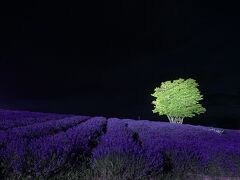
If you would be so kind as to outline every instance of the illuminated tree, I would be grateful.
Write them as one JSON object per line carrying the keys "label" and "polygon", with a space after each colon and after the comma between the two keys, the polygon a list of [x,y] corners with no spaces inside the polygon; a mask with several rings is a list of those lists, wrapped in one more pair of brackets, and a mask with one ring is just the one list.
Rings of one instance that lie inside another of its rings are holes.
{"label": "illuminated tree", "polygon": [[160,114],[158,115],[167,115],[168,118],[171,123],[183,123],[183,119],[186,117],[192,117],[196,115],[194,114],[200,114],[205,112],[206,110],[200,103],[199,105],[199,101],[203,99],[198,88],[198,84],[195,80],[190,78],[185,80],[181,78],[180,79],[171,81],[162,82],[160,87],[155,88],[155,92],[151,95],[157,99],[151,103],[155,104],[154,105],[154,109],[155,108],[152,112]]}

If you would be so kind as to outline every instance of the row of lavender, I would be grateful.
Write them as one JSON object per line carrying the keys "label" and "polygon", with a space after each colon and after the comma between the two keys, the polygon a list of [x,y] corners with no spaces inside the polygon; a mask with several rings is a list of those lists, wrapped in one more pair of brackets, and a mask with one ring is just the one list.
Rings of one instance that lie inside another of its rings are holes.
{"label": "row of lavender", "polygon": [[51,120],[55,120],[64,118],[72,116],[72,115],[61,114],[47,113],[34,112],[24,111],[20,111],[8,110],[0,109],[0,130],[6,130],[14,127],[18,127],[22,126],[29,125],[36,123],[45,122]]}
{"label": "row of lavender", "polygon": [[17,171],[21,167],[23,156],[26,152],[26,148],[30,142],[44,136],[53,134],[64,131],[81,123],[85,121],[91,117],[85,116],[79,116],[67,115],[48,113],[42,113],[23,111],[0,110],[0,128],[2,129],[0,132],[0,154],[1,166],[4,166],[6,172],[6,169],[13,170]]}
{"label": "row of lavender", "polygon": [[164,123],[145,121],[139,121],[127,119],[118,119],[114,118],[108,120],[108,129],[106,134],[102,136],[99,144],[93,152],[93,159],[96,160],[100,159],[109,154],[119,154],[122,156],[131,154],[140,159],[144,159],[145,165],[141,172],[148,174],[154,172],[161,172],[174,170],[176,172],[206,172],[207,168],[210,168],[211,163],[222,170],[231,175],[240,175],[240,133],[235,131],[227,130],[222,135],[209,130],[206,127],[187,125]]}
{"label": "row of lavender", "polygon": [[8,172],[33,174],[36,176],[43,174],[45,175],[61,168],[66,162],[71,160],[75,156],[82,154],[89,154],[90,150],[94,144],[90,142],[101,134],[106,124],[106,118],[100,117],[90,118],[86,116],[75,116],[72,117],[40,123],[36,123],[32,125],[11,129],[2,133],[2,140],[2,147],[0,150],[0,156],[2,167],[1,166],[3,172]]}
{"label": "row of lavender", "polygon": [[80,155],[92,156],[93,160],[99,160],[110,154],[124,156],[134,156],[134,158],[144,160],[144,165],[141,173],[146,175],[155,171],[160,173],[166,171],[166,167],[180,172],[185,171],[193,171],[197,168],[203,169],[213,162],[224,168],[232,174],[240,174],[240,133],[235,131],[227,130],[222,135],[208,130],[206,127],[145,121],[138,121],[127,119],[123,119],[111,118],[107,120],[103,117],[98,117],[92,118],[85,116],[72,116],[65,118],[56,120],[44,121],[22,126],[0,131],[0,157],[2,170],[12,172],[30,173],[38,176],[51,174],[61,169],[68,162],[73,162]]}
{"label": "row of lavender", "polygon": [[40,123],[35,123],[35,124],[18,127],[9,129],[4,131],[0,131],[0,147],[4,146],[8,143],[12,141],[20,138],[31,139],[40,137],[45,135],[52,134],[56,133],[57,132],[65,130],[78,124],[88,119],[90,117],[86,116],[73,116],[71,117],[64,118],[62,119],[52,120]]}

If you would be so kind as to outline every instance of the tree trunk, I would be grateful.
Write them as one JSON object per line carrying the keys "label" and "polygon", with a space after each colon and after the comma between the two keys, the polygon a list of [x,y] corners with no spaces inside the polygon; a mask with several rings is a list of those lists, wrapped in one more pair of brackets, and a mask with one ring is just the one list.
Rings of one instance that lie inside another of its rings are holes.
{"label": "tree trunk", "polygon": [[175,123],[182,124],[183,122],[184,117],[177,117],[171,116],[167,116],[170,122],[171,123]]}

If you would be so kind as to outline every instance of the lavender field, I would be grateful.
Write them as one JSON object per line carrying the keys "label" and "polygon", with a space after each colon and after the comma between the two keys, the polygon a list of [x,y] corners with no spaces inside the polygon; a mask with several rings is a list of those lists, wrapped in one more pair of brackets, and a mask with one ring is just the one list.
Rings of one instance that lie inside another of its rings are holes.
{"label": "lavender field", "polygon": [[83,116],[46,113],[39,113],[23,111],[0,110],[0,177],[6,179],[107,179],[183,179],[190,178],[199,179],[240,179],[240,135],[239,131],[226,129],[221,133],[214,132],[208,127],[183,124],[178,124],[163,122],[156,122],[145,120],[139,120]]}

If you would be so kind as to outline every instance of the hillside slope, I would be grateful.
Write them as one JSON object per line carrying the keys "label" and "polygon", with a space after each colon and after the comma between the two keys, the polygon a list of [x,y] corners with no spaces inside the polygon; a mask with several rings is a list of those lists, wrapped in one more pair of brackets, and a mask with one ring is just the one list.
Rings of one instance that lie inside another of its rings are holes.
{"label": "hillside slope", "polygon": [[[23,176],[30,175],[34,177],[44,176],[45,177],[53,176],[66,171],[66,167],[77,167],[83,163],[81,159],[83,156],[95,165],[93,171],[98,170],[96,164],[105,162],[109,163],[120,162],[123,173],[128,173],[128,178],[133,179],[136,177],[147,177],[153,174],[167,174],[172,173],[179,174],[183,173],[202,174],[211,174],[225,176],[240,176],[240,133],[235,130],[225,129],[223,133],[218,133],[212,130],[208,127],[185,124],[176,124],[164,122],[156,122],[145,120],[140,120],[96,117],[64,115],[37,113],[32,113],[24,111],[16,111],[0,110],[0,168],[2,176],[9,177],[20,173]],[[106,167],[102,163],[101,168]],[[129,173],[127,169],[133,170]]]}

